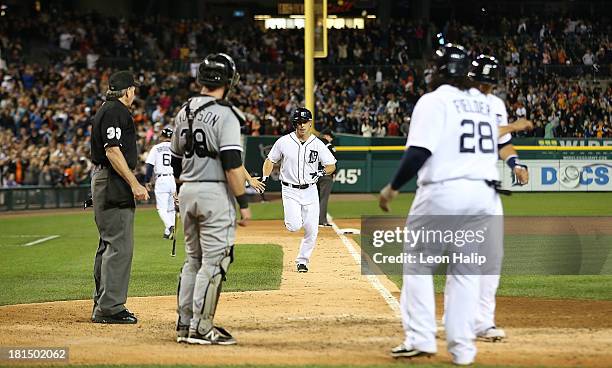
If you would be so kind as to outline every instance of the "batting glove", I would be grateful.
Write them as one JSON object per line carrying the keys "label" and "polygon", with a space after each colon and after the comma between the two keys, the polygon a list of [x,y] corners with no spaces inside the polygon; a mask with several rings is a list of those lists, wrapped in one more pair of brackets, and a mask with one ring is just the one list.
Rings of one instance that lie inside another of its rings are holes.
{"label": "batting glove", "polygon": [[311,173],[310,174],[312,179],[317,179],[321,177],[326,175],[326,174],[325,170],[322,169],[315,172]]}

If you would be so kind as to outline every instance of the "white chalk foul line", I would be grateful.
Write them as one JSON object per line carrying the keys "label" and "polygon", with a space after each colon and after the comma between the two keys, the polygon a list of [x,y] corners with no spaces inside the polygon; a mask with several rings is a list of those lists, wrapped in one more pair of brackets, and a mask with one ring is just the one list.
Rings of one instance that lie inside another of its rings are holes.
{"label": "white chalk foul line", "polygon": [[[368,280],[375,290],[377,290],[389,306],[394,313],[396,318],[401,318],[401,312],[399,303],[395,297],[391,293],[380,281],[376,275],[365,275]],[[361,266],[361,256],[360,254],[353,245],[350,239],[346,236],[342,232],[333,220],[332,216],[328,213],[327,215],[328,221],[332,226],[333,229],[339,237],[356,263]]]}
{"label": "white chalk foul line", "polygon": [[44,237],[47,235],[38,235],[34,234],[22,235],[10,235],[0,234],[0,238],[33,238],[40,237]]}
{"label": "white chalk foul line", "polygon": [[32,246],[38,244],[54,239],[55,239],[59,237],[59,235],[53,235],[43,238],[39,239],[22,245],[25,247]]}

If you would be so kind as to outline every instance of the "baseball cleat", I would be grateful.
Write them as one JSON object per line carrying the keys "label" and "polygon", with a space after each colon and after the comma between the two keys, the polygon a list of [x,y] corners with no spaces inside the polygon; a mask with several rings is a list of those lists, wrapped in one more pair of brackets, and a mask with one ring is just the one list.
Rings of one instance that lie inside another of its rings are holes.
{"label": "baseball cleat", "polygon": [[435,353],[424,352],[417,349],[408,347],[403,343],[398,346],[392,349],[390,355],[394,358],[398,358],[402,357],[411,358],[415,357],[424,356],[429,357],[435,354]]}
{"label": "baseball cleat", "polygon": [[308,269],[306,265],[304,264],[297,264],[297,272],[300,273],[307,273],[308,271]]}
{"label": "baseball cleat", "polygon": [[323,224],[319,224],[319,227],[332,227],[333,225],[329,223],[325,223]]}
{"label": "baseball cleat", "polygon": [[166,230],[163,235],[163,238],[166,239],[173,239],[174,230],[174,226],[172,226]]}
{"label": "baseball cleat", "polygon": [[503,329],[497,328],[494,326],[490,328],[489,328],[482,332],[477,334],[477,339],[481,341],[492,342],[498,342],[503,340],[506,336],[505,332]]}
{"label": "baseball cleat", "polygon": [[118,313],[110,316],[106,316],[96,315],[92,317],[92,323],[115,324],[136,324],[138,321],[135,315],[126,309]]}
{"label": "baseball cleat", "polygon": [[235,345],[237,342],[228,331],[220,327],[215,326],[207,333],[203,335],[196,331],[189,331],[189,334],[185,342],[192,344],[207,345]]}
{"label": "baseball cleat", "polygon": [[188,338],[189,332],[189,325],[179,325],[181,324],[177,325],[177,333],[176,342],[179,343],[186,343]]}
{"label": "baseball cleat", "polygon": [[470,366],[474,364],[474,361],[469,361],[463,362],[457,361],[453,361],[453,365],[462,366]]}

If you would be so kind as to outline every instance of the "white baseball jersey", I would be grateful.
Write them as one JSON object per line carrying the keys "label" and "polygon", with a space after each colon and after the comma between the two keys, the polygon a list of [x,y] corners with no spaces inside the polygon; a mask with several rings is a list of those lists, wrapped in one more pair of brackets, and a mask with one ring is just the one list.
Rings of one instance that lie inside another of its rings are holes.
{"label": "white baseball jersey", "polygon": [[428,149],[432,154],[418,172],[418,186],[455,179],[476,179],[498,180],[498,172],[496,166],[498,155],[498,127],[493,115],[490,102],[486,96],[475,89],[464,91],[449,85],[442,85],[434,91],[423,95],[418,101],[414,109],[409,134],[407,141],[407,146],[418,146]]}
{"label": "white baseball jersey", "polygon": [[[506,107],[504,101],[500,98],[493,94],[488,94],[487,97],[489,100],[491,106],[492,116],[494,116],[494,122],[499,126],[508,126],[508,116]],[[499,144],[503,144],[509,142],[512,137],[510,133],[508,133],[499,138]]]}
{"label": "white baseball jersey", "polygon": [[273,163],[281,162],[280,175],[280,180],[292,184],[312,184],[316,182],[316,178],[313,178],[311,173],[317,173],[319,162],[324,166],[335,164],[336,160],[330,151],[322,141],[312,134],[304,143],[300,142],[295,132],[293,132],[278,139],[274,144],[267,157]]}
{"label": "white baseball jersey", "polygon": [[171,166],[171,161],[170,142],[161,142],[154,146],[149,153],[145,162],[154,166],[154,175],[173,174],[173,170]]}

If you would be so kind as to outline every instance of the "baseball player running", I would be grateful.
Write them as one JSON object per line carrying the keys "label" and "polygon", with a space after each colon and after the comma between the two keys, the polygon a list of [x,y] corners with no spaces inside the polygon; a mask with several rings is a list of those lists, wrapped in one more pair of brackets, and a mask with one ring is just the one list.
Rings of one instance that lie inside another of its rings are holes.
{"label": "baseball player running", "polygon": [[244,227],[251,216],[245,191],[245,170],[241,161],[240,127],[241,113],[224,99],[240,78],[232,58],[224,53],[208,55],[198,67],[197,82],[202,86],[201,94],[188,100],[181,108],[175,119],[175,128],[171,145],[171,163],[175,176],[181,183],[178,191],[179,207],[184,228],[186,259],[180,274],[178,290],[178,301],[177,342],[206,345],[231,345],[237,342],[228,331],[213,324],[222,285],[233,259],[236,218],[234,196],[239,204],[241,219],[238,224]]}
{"label": "baseball player running", "polygon": [[174,197],[176,190],[176,185],[171,164],[170,142],[173,132],[171,128],[165,128],[161,131],[160,140],[161,142],[155,145],[150,151],[146,160],[146,168],[145,183],[147,183],[147,189],[151,190],[149,182],[152,176],[155,176],[155,180],[154,187],[157,211],[165,227],[163,238],[168,239],[172,239],[175,223],[175,212]]}
{"label": "baseball player running", "polygon": [[[282,186],[282,196],[285,226],[289,231],[294,232],[304,227],[304,234],[296,261],[297,272],[303,273],[308,272],[308,266],[310,258],[315,246],[318,233],[319,211],[319,199],[316,183],[319,178],[326,175],[331,175],[335,170],[336,160],[330,151],[322,141],[311,134],[312,114],[307,108],[297,108],[292,113],[290,119],[296,131],[280,138],[275,142],[264,163],[262,170],[263,175],[262,182],[266,181],[273,169],[274,164],[280,163],[280,179]],[[323,164],[323,169],[319,169],[319,163]]]}
{"label": "baseball player running", "polygon": [[[494,57],[486,55],[479,55],[472,63],[472,70],[468,75],[478,83],[478,89],[487,96],[491,107],[491,115],[495,117],[496,122],[500,127],[499,142],[498,146],[499,156],[511,168],[513,175],[513,185],[524,185],[528,183],[529,178],[527,166],[520,163],[517,152],[512,145],[510,132],[528,129],[534,125],[529,120],[521,119],[508,126],[508,116],[504,101],[492,93],[493,86],[498,83],[498,62]],[[475,331],[478,338],[485,341],[500,341],[507,336],[504,330],[496,327],[494,318],[495,306],[495,294],[499,285],[500,275],[482,275],[480,281],[480,296]],[[503,215],[503,210],[500,206],[498,215]]]}
{"label": "baseball player running", "polygon": [[[497,125],[490,115],[490,103],[486,96],[470,87],[472,83],[467,76],[470,66],[470,60],[464,48],[458,45],[447,44],[436,52],[437,68],[433,82],[435,90],[421,97],[415,107],[405,152],[399,168],[392,181],[380,192],[380,207],[388,212],[390,202],[399,194],[398,190],[418,172],[418,188],[407,219],[409,227],[414,215],[455,215],[457,222],[466,215],[487,216],[499,213],[501,203],[497,190],[498,183],[497,158]],[[405,332],[405,341],[390,352],[393,357],[412,357],[437,353],[436,341],[435,301],[432,275],[411,272],[412,264],[405,264],[401,297],[402,320]],[[445,323],[447,346],[454,364],[467,365],[474,363],[476,354],[475,337],[475,324],[479,295],[480,275],[453,272],[455,265],[450,264],[445,292],[447,303]]]}

